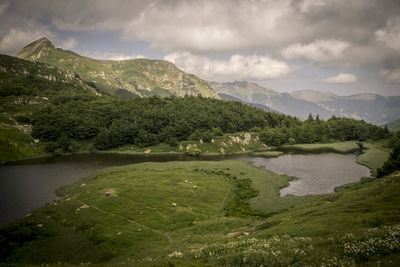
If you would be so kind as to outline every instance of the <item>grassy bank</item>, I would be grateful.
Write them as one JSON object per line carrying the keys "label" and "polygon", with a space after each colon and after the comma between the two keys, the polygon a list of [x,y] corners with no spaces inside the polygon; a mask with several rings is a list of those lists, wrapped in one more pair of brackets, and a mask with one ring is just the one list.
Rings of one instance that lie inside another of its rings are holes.
{"label": "grassy bank", "polygon": [[279,156],[284,154],[283,152],[279,151],[267,151],[263,152],[253,152],[249,154],[252,156],[263,157],[270,158],[275,157],[279,157]]}
{"label": "grassy bank", "polygon": [[281,149],[287,150],[303,152],[325,152],[327,151],[339,153],[348,153],[356,151],[360,150],[359,149],[359,147],[356,141],[349,141],[345,142],[324,143],[308,144],[285,145]]}
{"label": "grassy bank", "polygon": [[2,164],[14,161],[31,158],[45,156],[47,155],[44,148],[44,144],[35,144],[33,139],[30,135],[25,133],[19,129],[6,125],[0,125],[0,164]]}
{"label": "grassy bank", "polygon": [[[1,257],[3,263],[55,264],[59,262],[63,264],[97,263],[143,265],[235,265],[247,264],[254,265],[326,265],[334,259],[346,265],[366,262],[388,264],[399,259],[400,229],[397,225],[389,228],[384,225],[396,225],[400,222],[399,204],[400,176],[396,174],[382,179],[369,179],[348,186],[338,193],[318,196],[302,197],[279,197],[279,188],[287,185],[289,177],[253,167],[248,162],[228,161],[214,162],[185,162],[147,163],[106,169],[89,178],[61,189],[57,193],[63,196],[57,201],[34,212],[32,216],[9,225],[0,231]],[[368,249],[359,252],[346,249],[362,246],[370,240],[383,240],[372,255]],[[108,198],[104,194],[106,189],[112,193]]]}
{"label": "grassy bank", "polygon": [[383,166],[384,162],[388,159],[390,152],[388,149],[384,149],[380,146],[373,144],[369,143],[365,143],[363,144],[364,148],[363,152],[357,159],[357,163],[367,166],[371,171],[372,175],[376,176],[377,174],[377,169]]}

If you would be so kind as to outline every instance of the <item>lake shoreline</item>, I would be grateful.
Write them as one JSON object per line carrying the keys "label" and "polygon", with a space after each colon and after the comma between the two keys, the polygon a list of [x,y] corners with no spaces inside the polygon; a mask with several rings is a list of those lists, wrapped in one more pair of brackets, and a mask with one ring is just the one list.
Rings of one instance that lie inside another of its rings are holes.
{"label": "lake shoreline", "polygon": [[[195,161],[198,156],[225,156],[243,155],[267,157],[278,157],[287,154],[316,154],[329,152],[343,154],[354,153],[359,151],[360,153],[357,158],[357,163],[367,167],[371,170],[371,175],[376,176],[377,168],[383,165],[389,156],[389,152],[378,146],[368,142],[364,142],[360,143],[355,141],[348,141],[344,142],[322,143],[306,144],[284,145],[281,147],[276,147],[258,148],[250,150],[221,153],[211,152],[205,152],[195,156],[194,155],[190,155],[185,151],[157,151],[151,152],[151,148],[147,148],[143,151],[150,150],[150,152],[146,153],[142,151],[122,149],[83,151],[71,153],[48,154],[35,156],[7,162],[0,164],[0,168],[2,166],[19,165],[31,161],[50,158],[58,156],[63,156],[87,154],[109,154],[132,155],[146,155],[150,156],[177,155],[192,157]],[[378,162],[370,161],[370,153],[375,154],[379,153]]]}

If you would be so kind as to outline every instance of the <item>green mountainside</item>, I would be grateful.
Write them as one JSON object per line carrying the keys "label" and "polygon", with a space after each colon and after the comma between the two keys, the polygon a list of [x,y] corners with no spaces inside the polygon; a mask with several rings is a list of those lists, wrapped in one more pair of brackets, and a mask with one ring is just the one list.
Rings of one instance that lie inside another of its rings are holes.
{"label": "green mountainside", "polygon": [[188,74],[180,70],[173,64],[164,60],[137,59],[117,61],[109,60],[98,60],[81,56],[73,52],[57,48],[46,38],[42,38],[23,48],[17,55],[19,58],[33,61],[37,61],[49,64],[65,70],[73,71],[86,81],[93,83],[96,87],[107,92],[118,94],[133,94],[141,97],[154,95],[163,96],[167,96],[174,95],[178,96],[193,95],[201,95],[205,97],[219,98],[217,94],[213,92],[209,85],[204,81],[194,75]]}
{"label": "green mountainside", "polygon": [[95,99],[102,98],[97,90],[81,79],[74,73],[70,71],[57,69],[56,67],[41,63],[28,61],[5,55],[0,55],[0,159],[0,163],[17,160],[30,157],[44,155],[44,144],[35,139],[31,136],[33,120],[32,119],[34,114],[49,106],[54,102],[62,102],[66,99],[93,98]]}
{"label": "green mountainside", "polygon": [[54,94],[58,91],[65,91],[65,89],[71,90],[82,93],[85,91],[88,93],[96,95],[100,95],[100,93],[93,85],[83,80],[76,74],[68,70],[62,70],[50,65],[37,62],[31,62],[14,57],[5,55],[0,55],[0,95],[3,96],[15,95],[13,96],[26,95],[34,95],[47,96],[50,94]]}

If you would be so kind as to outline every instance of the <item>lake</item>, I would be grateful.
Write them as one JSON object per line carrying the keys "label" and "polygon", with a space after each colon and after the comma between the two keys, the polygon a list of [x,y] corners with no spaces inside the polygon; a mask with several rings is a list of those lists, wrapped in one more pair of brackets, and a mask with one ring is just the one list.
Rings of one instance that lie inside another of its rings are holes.
{"label": "lake", "polygon": [[324,153],[322,154],[285,154],[277,158],[265,158],[257,157],[244,159],[251,162],[255,166],[264,168],[274,172],[286,174],[298,178],[288,184],[290,185],[280,190],[281,196],[289,194],[295,195],[322,194],[334,192],[334,187],[358,181],[363,177],[370,177],[370,170],[366,167],[356,163],[357,155],[353,154]]}
{"label": "lake", "polygon": [[31,211],[57,199],[54,191],[59,187],[70,184],[93,174],[98,170],[103,168],[145,162],[158,162],[192,160],[211,160],[234,159],[250,161],[256,166],[265,168],[277,173],[283,173],[300,178],[297,180],[290,182],[290,186],[281,190],[281,195],[292,194],[298,195],[330,193],[335,186],[357,181],[362,177],[370,175],[369,169],[356,163],[356,154],[345,154],[325,153],[323,154],[286,154],[276,158],[263,158],[238,155],[190,157],[182,155],[147,155],[101,154],[83,154],[69,155],[22,161],[9,165],[0,166],[0,187],[3,191],[0,195],[0,225],[8,223],[23,217]]}

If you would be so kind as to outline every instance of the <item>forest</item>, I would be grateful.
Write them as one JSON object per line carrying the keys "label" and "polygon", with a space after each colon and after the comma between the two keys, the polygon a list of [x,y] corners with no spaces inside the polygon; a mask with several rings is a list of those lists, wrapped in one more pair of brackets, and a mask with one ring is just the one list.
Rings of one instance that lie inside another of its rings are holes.
{"label": "forest", "polygon": [[83,96],[68,97],[64,96],[53,99],[52,103],[35,114],[31,120],[34,137],[46,142],[49,152],[59,149],[65,152],[71,152],[78,150],[77,143],[92,140],[95,148],[101,150],[110,149],[129,144],[141,147],[151,146],[163,142],[176,146],[177,142],[190,139],[195,140],[201,139],[208,143],[213,137],[223,134],[246,131],[255,132],[259,134],[261,141],[272,146],[279,146],[287,144],[356,140],[379,140],[389,136],[388,130],[365,122],[344,118],[333,117],[326,121],[310,116],[307,120],[302,121],[294,117],[281,114],[271,113],[233,101],[229,102],[197,96],[176,97],[118,98]]}

